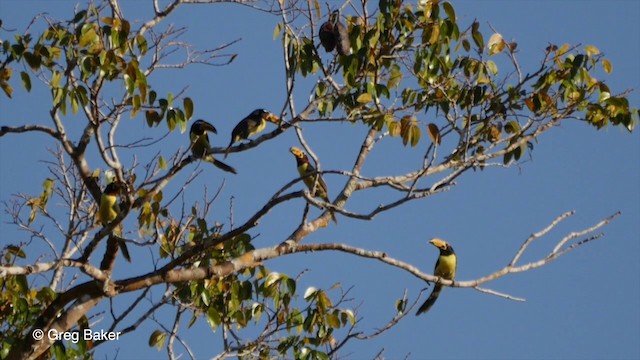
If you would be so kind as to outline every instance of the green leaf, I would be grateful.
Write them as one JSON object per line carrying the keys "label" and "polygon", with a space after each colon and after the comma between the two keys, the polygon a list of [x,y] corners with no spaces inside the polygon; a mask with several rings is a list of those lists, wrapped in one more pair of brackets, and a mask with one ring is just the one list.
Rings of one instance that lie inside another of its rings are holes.
{"label": "green leaf", "polygon": [[141,107],[141,99],[140,95],[137,94],[133,96],[132,101],[132,105],[131,118],[134,118],[137,114]]}
{"label": "green leaf", "polygon": [[168,108],[170,106],[168,100],[163,98],[158,100],[160,108],[164,113]]}
{"label": "green leaf", "polygon": [[411,147],[416,147],[419,142],[421,136],[421,132],[420,128],[416,125],[414,125],[412,126],[411,137]]}
{"label": "green leaf", "polygon": [[444,2],[442,5],[445,12],[449,18],[450,19],[453,21],[457,20],[456,19],[455,11],[452,5],[448,2]]}
{"label": "green leaf", "polygon": [[87,46],[96,42],[100,40],[93,26],[93,24],[85,24],[82,28],[81,33],[82,35],[80,36],[79,43],[79,47],[82,48],[87,47]]}
{"label": "green leaf", "polygon": [[513,120],[509,122],[504,126],[504,128],[505,132],[510,133],[516,133],[520,131],[520,125],[517,121]]}
{"label": "green leaf", "polygon": [[60,88],[60,83],[62,76],[62,74],[56,70],[56,71],[53,72],[51,77],[50,86],[53,88]]}
{"label": "green leaf", "polygon": [[508,165],[510,162],[512,158],[513,154],[513,152],[507,152],[506,154],[505,152],[503,159],[503,163],[504,165]]}
{"label": "green leaf", "polygon": [[432,124],[434,123],[429,123],[427,127],[429,136],[433,143],[440,145],[441,141],[441,135],[437,126],[438,125]]}
{"label": "green leaf", "polygon": [[183,101],[183,105],[185,113],[185,116],[186,120],[190,120],[193,114],[194,109],[194,105],[192,99],[188,97],[186,97]]}
{"label": "green leaf", "polygon": [[387,86],[389,89],[393,89],[395,87],[400,83],[403,77],[400,68],[397,64],[393,64],[390,71],[390,75],[389,80]]}
{"label": "green leaf", "polygon": [[147,123],[148,127],[153,127],[159,123],[161,119],[159,114],[154,110],[148,110],[145,112],[145,116]]}
{"label": "green leaf", "polygon": [[218,311],[213,307],[212,307],[207,311],[207,315],[206,318],[209,325],[211,329],[215,332],[219,326],[221,324],[222,320]]}
{"label": "green leaf", "polygon": [[31,83],[29,75],[25,72],[23,70],[20,74],[23,86],[27,91],[28,92],[30,92],[31,88]]}
{"label": "green leaf", "polygon": [[30,291],[27,278],[26,275],[17,275],[15,278],[16,284],[18,287],[18,291],[23,295],[27,294]]}
{"label": "green leaf", "polygon": [[166,335],[168,335],[163,331],[159,330],[155,330],[150,336],[148,342],[149,347],[156,347],[156,348],[159,352],[162,348],[166,339]]}
{"label": "green leaf", "polygon": [[40,67],[42,63],[42,61],[41,57],[37,55],[30,52],[24,52],[23,56],[28,65],[34,70],[39,70]]}
{"label": "green leaf", "polygon": [[366,93],[361,93],[356,100],[358,103],[365,104],[371,102],[373,99],[371,95],[372,94]]}
{"label": "green leaf", "polygon": [[468,52],[469,52],[471,47],[470,43],[467,39],[463,39],[462,42],[463,49]]}
{"label": "green leaf", "polygon": [[15,245],[10,245],[6,247],[7,251],[17,257],[24,258],[26,258],[26,255],[22,248]]}
{"label": "green leaf", "polygon": [[157,93],[153,90],[149,92],[149,105],[153,105],[157,97]]}
{"label": "green leaf", "polygon": [[159,168],[163,170],[167,168],[167,164],[164,158],[165,157],[159,156],[158,163]]}
{"label": "green leaf", "polygon": [[87,11],[86,10],[82,10],[75,14],[75,15],[72,21],[74,23],[78,23],[86,17]]}
{"label": "green leaf", "polygon": [[264,285],[266,287],[270,287],[279,282],[279,281],[285,276],[281,274],[276,272],[272,272],[268,274],[268,275]]}
{"label": "green leaf", "polygon": [[327,314],[326,318],[326,322],[330,327],[335,328],[339,328],[341,327],[341,323],[336,313],[330,313],[332,314]]}
{"label": "green leaf", "polygon": [[1,79],[0,80],[0,86],[7,96],[7,97],[11,98],[12,96],[13,89],[9,84],[9,83]]}
{"label": "green leaf", "polygon": [[79,109],[78,106],[78,104],[77,100],[75,96],[70,96],[70,101],[72,114],[76,115]]}
{"label": "green leaf", "polygon": [[137,35],[135,39],[136,39],[136,43],[139,51],[140,51],[141,55],[145,55],[148,50],[148,45],[146,39],[143,35]]}
{"label": "green leaf", "polygon": [[66,353],[66,349],[62,341],[59,340],[54,342],[50,350],[56,359],[65,359],[69,358]]}
{"label": "green leaf", "polygon": [[490,74],[494,76],[498,74],[498,68],[495,62],[488,60],[485,64]]}
{"label": "green leaf", "polygon": [[484,47],[484,42],[482,32],[481,34],[478,30],[479,28],[479,24],[476,20],[472,25],[472,37],[476,45],[479,49],[483,49]]}

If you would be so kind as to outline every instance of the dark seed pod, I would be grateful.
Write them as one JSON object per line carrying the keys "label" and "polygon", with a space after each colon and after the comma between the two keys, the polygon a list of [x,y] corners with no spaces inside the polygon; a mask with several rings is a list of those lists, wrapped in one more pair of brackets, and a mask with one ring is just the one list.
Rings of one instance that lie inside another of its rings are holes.
{"label": "dark seed pod", "polygon": [[337,51],[339,55],[349,55],[351,52],[351,46],[348,31],[346,27],[338,20],[334,26],[335,36],[337,43]]}
{"label": "dark seed pod", "polygon": [[320,28],[319,33],[319,37],[320,41],[326,52],[331,52],[335,49],[337,41],[337,37],[335,34],[335,29],[334,24],[330,21],[326,21]]}

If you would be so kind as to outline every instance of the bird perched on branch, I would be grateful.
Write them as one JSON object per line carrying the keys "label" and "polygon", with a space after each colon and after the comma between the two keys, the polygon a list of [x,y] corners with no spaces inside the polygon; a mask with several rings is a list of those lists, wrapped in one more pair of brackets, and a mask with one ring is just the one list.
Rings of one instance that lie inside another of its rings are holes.
{"label": "bird perched on branch", "polygon": [[339,21],[340,14],[338,10],[336,10],[329,15],[328,21],[322,24],[319,30],[319,38],[321,43],[325,49],[326,52],[331,52],[336,48],[339,55],[349,55],[351,52],[351,46],[347,27]]}
{"label": "bird perched on branch", "polygon": [[[305,152],[295,147],[291,147],[290,152],[295,156],[298,171],[305,184],[311,192],[311,195],[320,198],[326,202],[330,203],[328,195],[327,185],[321,176],[317,172],[315,168],[311,165]],[[332,211],[331,214],[333,221],[337,223],[337,219]]]}
{"label": "bird perched on branch", "polygon": [[[434,246],[439,249],[439,256],[434,269],[434,275],[446,280],[454,280],[457,266],[457,258],[452,246],[445,241],[440,239],[435,238],[429,241]],[[432,292],[425,302],[421,305],[416,314],[417,316],[428,311],[433,305],[437,299],[441,291],[443,286],[439,284],[435,284]]]}
{"label": "bird perched on branch", "polygon": [[222,170],[230,173],[237,174],[236,170],[232,167],[214,158],[213,154],[211,152],[211,146],[207,132],[209,131],[217,134],[216,128],[211,124],[201,119],[199,119],[193,123],[190,130],[191,150],[194,158],[203,160],[211,163]]}
{"label": "bird perched on branch", "polygon": [[[106,186],[100,198],[100,202],[98,212],[98,220],[103,226],[107,226],[117,219],[121,212],[118,202],[118,197],[120,193],[127,186],[121,182],[114,180]],[[110,234],[110,238],[114,237],[117,238],[118,244],[125,258],[129,262],[131,262],[131,258],[125,242],[121,237],[122,233],[121,225],[117,225]]]}
{"label": "bird perched on branch", "polygon": [[257,109],[253,111],[236,125],[232,131],[231,140],[225,152],[224,158],[226,158],[233,143],[247,139],[251,136],[258,134],[265,129],[267,121],[271,122],[277,125],[279,124],[280,120],[277,116],[263,109]]}
{"label": "bird perched on branch", "polygon": [[330,53],[335,49],[337,41],[334,28],[335,28],[334,24],[331,20],[331,15],[329,20],[322,24],[319,30],[319,37],[321,44],[324,48],[326,52]]}

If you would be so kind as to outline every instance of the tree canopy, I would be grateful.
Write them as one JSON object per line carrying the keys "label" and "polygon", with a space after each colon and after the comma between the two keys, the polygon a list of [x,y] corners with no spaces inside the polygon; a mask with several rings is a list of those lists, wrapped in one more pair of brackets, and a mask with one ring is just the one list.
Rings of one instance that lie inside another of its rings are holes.
{"label": "tree canopy", "polygon": [[[331,3],[291,1],[240,3],[277,20],[270,46],[281,47],[282,83],[273,87],[283,101],[265,112],[273,115],[261,133],[251,133],[250,140],[234,139],[208,128],[211,147],[206,154],[233,166],[235,157],[267,152],[266,161],[230,174],[211,166],[188,139],[191,126],[201,117],[220,129],[219,120],[206,118],[207,103],[194,100],[187,71],[198,66],[197,76],[208,77],[211,67],[234,66],[244,55],[235,49],[242,41],[217,42],[213,48],[201,48],[189,42],[188,25],[170,23],[178,8],[209,1],[153,1],[153,11],[142,18],[130,16],[117,0],[79,4],[67,18],[57,19],[41,13],[21,30],[1,29],[0,86],[9,105],[15,92],[38,93],[37,104],[45,110],[38,119],[19,119],[19,125],[0,124],[0,138],[19,136],[38,153],[46,168],[40,189],[3,196],[5,210],[21,237],[5,240],[0,253],[0,358],[85,357],[113,338],[69,339],[37,338],[34,332],[105,331],[131,337],[135,332],[172,358],[191,353],[188,339],[181,332],[203,318],[221,342],[207,356],[322,359],[339,357],[348,343],[378,337],[411,317],[424,298],[418,288],[399,295],[394,307],[378,310],[386,314],[387,322],[366,328],[351,285],[336,279],[328,287],[303,286],[305,267],[292,274],[272,269],[271,264],[290,256],[303,259],[318,251],[329,259],[339,253],[351,258],[370,258],[428,283],[474,290],[515,301],[521,297],[491,288],[491,282],[506,275],[542,267],[570,251],[604,236],[599,230],[620,214],[617,208],[589,225],[576,226],[555,240],[545,253],[528,256],[530,246],[572,216],[575,211],[560,212],[543,226],[523,224],[521,244],[506,263],[495,260],[494,271],[452,281],[432,275],[432,264],[414,264],[377,249],[349,242],[350,233],[339,231],[345,221],[388,225],[382,216],[457,190],[462,181],[499,168],[524,168],[543,137],[569,121],[599,131],[618,127],[632,133],[639,112],[629,102],[630,89],[611,89],[606,80],[614,66],[594,44],[550,44],[541,52],[537,67],[523,68],[519,58],[519,44],[476,20],[460,21],[453,5],[447,1]],[[107,183],[122,184],[116,196],[119,212],[111,221],[96,221]],[[278,143],[299,149],[312,168],[306,178],[294,170],[300,163],[290,154],[264,150]],[[397,163],[385,164],[376,156],[392,143],[403,148]],[[353,133],[348,142],[317,135],[320,127]],[[251,178],[251,186],[234,194],[225,185],[237,178]],[[335,28],[334,46],[320,45],[320,29]],[[320,143],[341,149],[339,160],[322,156]],[[248,99],[240,99],[242,117],[261,107]],[[26,138],[43,135],[54,144],[50,149]],[[292,169],[282,177],[269,172],[282,162]],[[397,230],[426,239],[444,234],[415,234],[410,228]],[[140,325],[154,323],[155,330],[141,335]],[[264,223],[278,222],[277,231],[264,232]],[[134,262],[129,265],[121,256],[127,248]],[[226,88],[212,75],[211,87]],[[179,137],[182,147],[166,146]],[[201,178],[217,180],[198,187]]]}

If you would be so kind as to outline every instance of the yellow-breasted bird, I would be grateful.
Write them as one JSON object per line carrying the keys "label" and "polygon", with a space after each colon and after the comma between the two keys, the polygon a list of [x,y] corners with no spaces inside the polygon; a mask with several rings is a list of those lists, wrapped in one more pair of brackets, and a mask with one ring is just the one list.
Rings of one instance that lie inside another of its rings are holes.
{"label": "yellow-breasted bird", "polygon": [[190,129],[191,150],[194,158],[203,160],[211,163],[222,170],[235,174],[237,174],[236,170],[232,167],[214,158],[211,152],[211,146],[208,135],[208,132],[218,133],[216,129],[212,124],[200,119],[193,123]]}
{"label": "yellow-breasted bird", "polygon": [[[434,269],[434,275],[447,280],[454,280],[457,266],[457,258],[452,246],[445,241],[440,239],[434,238],[428,242],[438,248],[440,253]],[[428,311],[433,305],[437,299],[441,291],[443,286],[439,284],[435,284],[432,292],[425,302],[421,305],[416,314],[416,316]]]}
{"label": "yellow-breasted bird", "polygon": [[[113,181],[106,186],[101,196],[98,212],[98,220],[103,226],[107,226],[117,218],[120,213],[120,208],[118,202],[118,196],[125,187],[125,185],[118,181]],[[118,244],[125,258],[129,262],[131,262],[131,258],[125,242],[120,237],[122,232],[119,224],[110,235],[118,238]]]}
{"label": "yellow-breasted bird", "polygon": [[[295,147],[291,147],[290,151],[295,157],[297,165],[297,169],[306,186],[314,193],[310,194],[313,196],[319,197],[326,202],[330,203],[328,195],[327,185],[321,176],[317,173],[315,168],[311,165],[305,152]],[[337,219],[332,211],[331,214],[333,221],[337,223]]]}
{"label": "yellow-breasted bird", "polygon": [[271,122],[277,125],[280,120],[277,116],[263,109],[257,109],[253,111],[236,125],[232,131],[231,140],[225,152],[224,158],[226,158],[233,143],[243,140],[248,139],[249,137],[259,133],[265,129],[267,121]]}

